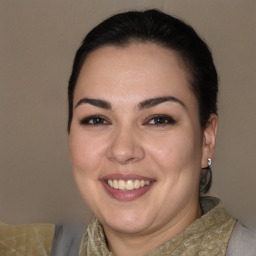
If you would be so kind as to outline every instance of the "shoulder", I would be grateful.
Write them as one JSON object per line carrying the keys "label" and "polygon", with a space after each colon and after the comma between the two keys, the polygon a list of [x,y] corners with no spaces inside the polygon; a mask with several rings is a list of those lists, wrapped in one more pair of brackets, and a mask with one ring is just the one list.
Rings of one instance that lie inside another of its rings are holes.
{"label": "shoulder", "polygon": [[238,221],[235,225],[230,238],[227,249],[226,256],[238,256],[242,255],[251,256],[255,256],[256,254],[256,231],[254,231],[244,226]]}
{"label": "shoulder", "polygon": [[45,256],[71,256],[78,255],[78,253],[83,234],[84,234],[86,229],[83,224],[64,224],[60,225],[50,224],[42,224],[38,223],[34,224],[14,225],[4,224],[6,223],[0,223],[0,256],[12,256],[16,255],[23,256],[32,256],[36,255]]}
{"label": "shoulder", "polygon": [[79,250],[81,241],[86,229],[85,225],[81,224],[65,224],[63,225],[56,225],[53,243],[51,256],[69,256],[78,255]]}

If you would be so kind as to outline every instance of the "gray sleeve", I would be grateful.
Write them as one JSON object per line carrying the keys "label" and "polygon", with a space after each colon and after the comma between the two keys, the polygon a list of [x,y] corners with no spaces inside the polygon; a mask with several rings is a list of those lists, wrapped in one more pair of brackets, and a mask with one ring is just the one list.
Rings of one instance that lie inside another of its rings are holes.
{"label": "gray sleeve", "polygon": [[86,230],[85,226],[81,225],[71,225],[67,224],[65,225],[56,225],[55,227],[55,231],[52,249],[51,254],[51,256],[78,256],[79,252],[79,249],[82,237]]}
{"label": "gray sleeve", "polygon": [[237,222],[232,232],[228,245],[226,256],[242,256],[240,255],[249,256],[256,256],[256,232],[247,228],[239,223],[240,222]]}

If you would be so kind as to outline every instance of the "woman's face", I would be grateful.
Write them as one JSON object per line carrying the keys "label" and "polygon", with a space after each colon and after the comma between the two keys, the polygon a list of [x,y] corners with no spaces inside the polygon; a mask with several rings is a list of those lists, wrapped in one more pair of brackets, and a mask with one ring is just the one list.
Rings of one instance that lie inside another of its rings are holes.
{"label": "woman's face", "polygon": [[188,75],[182,63],[174,52],[151,43],[133,43],[125,47],[107,46],[95,51],[88,56],[81,70],[74,93],[74,110],[69,140],[70,154],[75,179],[78,187],[84,199],[104,226],[105,230],[113,230],[125,233],[147,233],[155,230],[164,229],[183,221],[191,214],[198,212],[198,195],[200,168],[207,166],[207,157],[210,157],[205,132],[200,128],[198,103],[190,87]]}

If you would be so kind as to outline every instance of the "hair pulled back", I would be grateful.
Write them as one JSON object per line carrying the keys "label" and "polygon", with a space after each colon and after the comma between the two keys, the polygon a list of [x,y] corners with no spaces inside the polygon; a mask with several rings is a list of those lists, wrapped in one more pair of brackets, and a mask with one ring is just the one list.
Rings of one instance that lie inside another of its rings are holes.
{"label": "hair pulled back", "polygon": [[[197,34],[192,27],[188,25],[179,19],[164,13],[158,10],[153,9],[144,11],[131,11],[114,15],[101,23],[89,32],[78,49],[74,60],[73,67],[69,82],[68,91],[69,112],[68,123],[68,132],[70,132],[73,113],[73,100],[76,83],[83,64],[87,56],[94,51],[104,46],[111,45],[123,47],[132,42],[142,42],[146,43],[151,42],[176,52],[187,69],[191,87],[197,99],[199,107],[199,118],[202,129],[206,127],[210,114],[217,112],[218,77],[210,50],[206,44]],[[204,193],[208,191],[211,185],[211,171],[201,175],[200,192]]]}

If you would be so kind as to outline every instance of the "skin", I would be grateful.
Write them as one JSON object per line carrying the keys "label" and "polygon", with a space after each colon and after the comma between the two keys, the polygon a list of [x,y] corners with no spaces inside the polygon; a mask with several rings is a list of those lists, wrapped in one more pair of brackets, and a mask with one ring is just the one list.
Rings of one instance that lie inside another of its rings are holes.
{"label": "skin", "polygon": [[[213,158],[217,128],[217,118],[214,114],[210,116],[206,129],[202,130],[199,121],[199,114],[198,103],[190,87],[188,72],[175,52],[156,45],[152,43],[132,43],[125,47],[105,46],[91,53],[87,58],[81,70],[74,93],[74,112],[69,139],[70,157],[76,182],[82,196],[96,216],[103,225],[110,250],[117,255],[143,255],[173,237],[179,233],[201,215],[199,203],[199,177],[201,167],[207,166],[207,157]],[[139,175],[155,180],[148,191],[143,195],[133,200],[126,201],[118,200],[109,195],[101,182],[101,178],[114,173]],[[141,108],[141,102],[149,99],[167,96],[174,97],[177,101],[167,101],[151,106]],[[106,109],[87,102],[81,102],[82,98],[99,99],[106,101],[111,105],[111,109]],[[92,115],[102,115],[98,125],[93,125],[96,119],[90,120],[81,124],[81,121]],[[159,119],[151,117],[158,114],[170,116],[174,121]]]}

